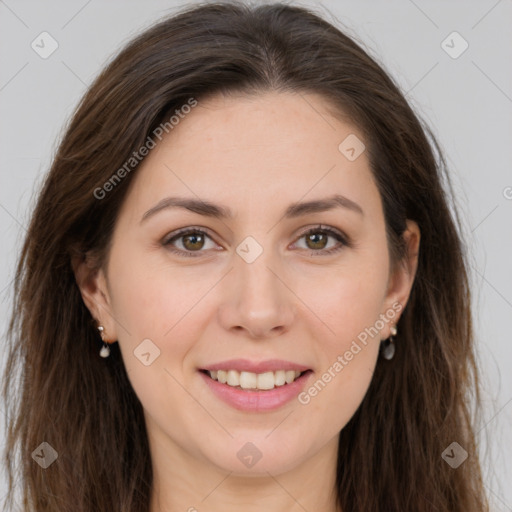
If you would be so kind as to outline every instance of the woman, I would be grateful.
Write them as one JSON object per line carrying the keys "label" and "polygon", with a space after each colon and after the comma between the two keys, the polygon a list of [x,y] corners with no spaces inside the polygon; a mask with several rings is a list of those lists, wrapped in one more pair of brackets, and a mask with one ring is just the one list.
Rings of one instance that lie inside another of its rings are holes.
{"label": "woman", "polygon": [[[310,510],[333,511],[478,511],[487,510],[468,400],[479,392],[474,354],[468,283],[462,245],[442,182],[449,183],[438,146],[384,70],[355,42],[309,10],[280,4],[250,7],[232,2],[193,6],[149,29],[129,44],[98,77],[81,102],[60,145],[38,201],[19,262],[3,395],[11,406],[6,455],[12,492],[19,462],[24,510],[33,511]],[[22,388],[20,398],[11,393],[15,384]]]}

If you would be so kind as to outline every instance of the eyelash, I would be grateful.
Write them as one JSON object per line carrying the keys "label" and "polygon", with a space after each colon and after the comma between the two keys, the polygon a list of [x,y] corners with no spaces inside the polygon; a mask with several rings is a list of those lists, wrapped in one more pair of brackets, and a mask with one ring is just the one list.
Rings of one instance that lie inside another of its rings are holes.
{"label": "eyelash", "polygon": [[[341,245],[329,249],[317,250],[319,251],[311,250],[314,254],[329,255],[338,252],[345,247],[350,247],[350,243],[348,237],[335,230],[320,225],[309,229],[300,235],[297,239],[297,241],[304,237],[314,233],[321,233],[335,238]],[[192,226],[179,230],[176,232],[171,234],[172,236],[161,243],[169,249],[170,251],[181,256],[190,257],[198,257],[204,250],[192,251],[188,251],[174,248],[171,244],[174,241],[188,234],[199,234],[204,235],[211,239],[207,231],[200,228],[196,228]]]}

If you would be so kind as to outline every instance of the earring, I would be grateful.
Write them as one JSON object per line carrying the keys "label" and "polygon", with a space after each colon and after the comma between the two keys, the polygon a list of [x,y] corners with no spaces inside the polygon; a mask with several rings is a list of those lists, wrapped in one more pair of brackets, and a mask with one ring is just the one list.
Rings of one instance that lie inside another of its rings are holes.
{"label": "earring", "polygon": [[380,346],[380,352],[383,358],[387,360],[391,360],[394,356],[395,352],[394,336],[398,335],[397,334],[397,330],[396,326],[391,326],[390,330],[391,334],[387,340],[382,340]]}
{"label": "earring", "polygon": [[110,353],[110,348],[104,338],[104,327],[102,326],[98,326],[98,330],[100,331],[100,335],[104,344],[100,351],[100,357],[105,358],[109,357]]}

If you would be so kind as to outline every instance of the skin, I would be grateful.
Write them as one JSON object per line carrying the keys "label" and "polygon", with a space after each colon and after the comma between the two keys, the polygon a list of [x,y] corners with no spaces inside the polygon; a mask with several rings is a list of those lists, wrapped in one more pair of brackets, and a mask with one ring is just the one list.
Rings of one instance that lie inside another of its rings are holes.
{"label": "skin", "polygon": [[[198,104],[147,156],[134,178],[116,224],[107,265],[95,271],[87,261],[76,266],[77,279],[84,301],[97,322],[104,326],[107,339],[118,341],[130,381],[144,408],[154,474],[150,512],[198,510],[284,512],[310,510],[336,511],[335,482],[338,434],[359,407],[378,363],[379,340],[388,338],[400,314],[396,314],[306,405],[294,400],[273,412],[241,412],[220,401],[207,387],[197,369],[209,364],[237,357],[258,361],[275,358],[301,363],[313,370],[305,389],[311,387],[349,348],[358,335],[398,304],[405,307],[415,275],[420,235],[417,225],[409,220],[405,236],[409,257],[391,273],[382,205],[365,152],[351,162],[337,148],[350,133],[364,139],[356,127],[332,117],[324,100],[315,94],[297,95],[289,92],[213,98]],[[219,220],[182,209],[165,209],[141,222],[142,215],[162,199],[171,195],[206,200],[229,207],[234,213],[233,219]],[[338,192],[361,206],[364,215],[342,207],[285,220],[282,215],[290,203],[327,197]],[[209,233],[202,239],[175,238],[173,248],[200,252],[198,257],[178,256],[163,244],[165,236],[187,226],[201,227]],[[309,239],[302,233],[321,224],[341,231],[352,241],[333,254],[324,254],[320,251],[341,245],[334,237]],[[250,265],[236,253],[236,247],[249,235],[263,248],[263,253]],[[151,339],[161,354],[147,367],[132,352],[145,339]],[[263,455],[255,465],[247,469],[236,454],[247,442],[253,443]]]}

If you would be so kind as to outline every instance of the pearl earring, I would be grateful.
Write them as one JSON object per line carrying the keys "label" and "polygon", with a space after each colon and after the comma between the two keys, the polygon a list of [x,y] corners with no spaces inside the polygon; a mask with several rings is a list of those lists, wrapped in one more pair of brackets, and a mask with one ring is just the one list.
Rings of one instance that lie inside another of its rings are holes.
{"label": "pearl earring", "polygon": [[102,326],[98,326],[98,330],[100,331],[100,335],[103,341],[104,345],[101,349],[100,351],[100,355],[103,359],[109,357],[110,353],[110,348],[104,338],[104,327]]}
{"label": "pearl earring", "polygon": [[380,352],[383,358],[387,360],[391,360],[394,356],[395,352],[394,336],[398,335],[397,334],[397,330],[396,326],[391,326],[390,330],[391,336],[386,340],[381,341]]}

